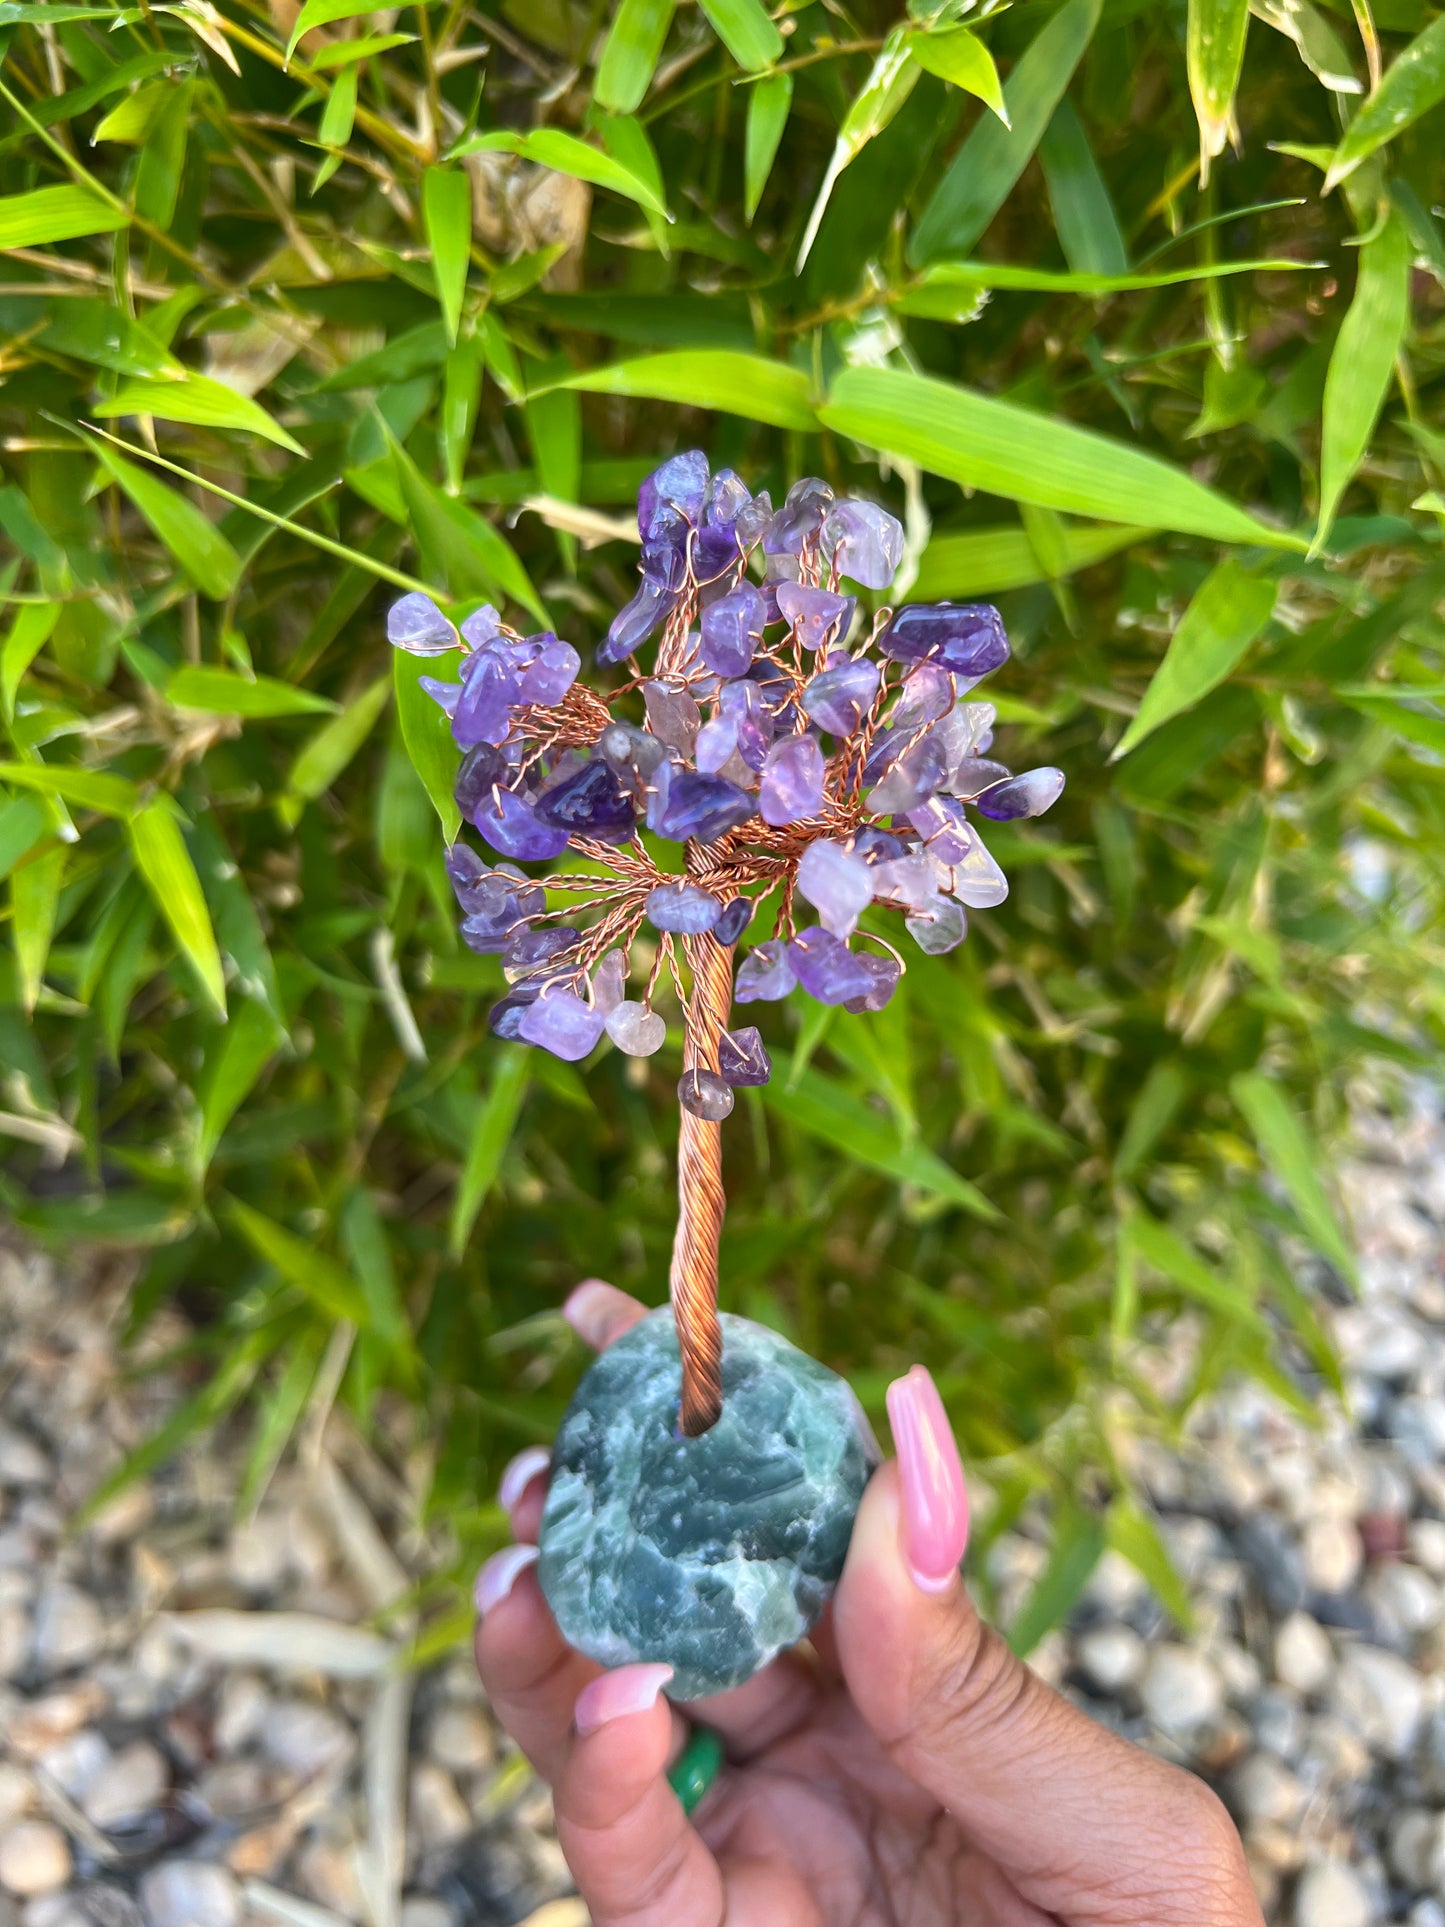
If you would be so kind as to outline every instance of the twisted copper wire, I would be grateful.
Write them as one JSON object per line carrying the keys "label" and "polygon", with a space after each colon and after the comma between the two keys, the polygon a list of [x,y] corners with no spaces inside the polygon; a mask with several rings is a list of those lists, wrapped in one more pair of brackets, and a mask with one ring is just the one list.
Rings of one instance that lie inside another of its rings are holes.
{"label": "twisted copper wire", "polygon": [[[719,1242],[725,1208],[721,1166],[721,1125],[700,1118],[684,1108],[680,1113],[678,1162],[679,1214],[670,1270],[670,1294],[682,1360],[681,1430],[693,1438],[710,1429],[722,1412],[721,1331],[717,1308]],[[708,934],[683,938],[684,951],[693,979],[685,1026],[685,1069],[718,1069],[718,1038],[730,1011],[732,984],[732,952]]]}

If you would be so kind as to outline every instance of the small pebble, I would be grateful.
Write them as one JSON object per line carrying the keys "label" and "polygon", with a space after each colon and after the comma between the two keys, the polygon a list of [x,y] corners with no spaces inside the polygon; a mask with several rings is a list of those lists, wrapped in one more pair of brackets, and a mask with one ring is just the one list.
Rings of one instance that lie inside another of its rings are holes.
{"label": "small pebble", "polygon": [[1282,1684],[1307,1697],[1319,1692],[1331,1678],[1335,1664],[1334,1653],[1328,1636],[1315,1620],[1303,1612],[1293,1612],[1282,1621],[1275,1632],[1273,1647],[1273,1663],[1275,1675]]}
{"label": "small pebble", "polygon": [[1360,1878],[1346,1862],[1331,1859],[1320,1862],[1306,1869],[1300,1880],[1294,1902],[1294,1927],[1370,1927],[1374,1916],[1369,1894]]}
{"label": "small pebble", "polygon": [[495,1741],[490,1723],[480,1707],[472,1704],[452,1704],[441,1707],[433,1718],[428,1732],[428,1748],[433,1757],[444,1767],[453,1772],[466,1773],[474,1772],[491,1763],[495,1756]]}
{"label": "small pebble", "polygon": [[148,1871],[140,1883],[141,1900],[152,1927],[237,1927],[242,1917],[241,1893],[235,1879],[224,1867],[210,1863],[177,1859],[164,1862]]}
{"label": "small pebble", "polygon": [[1144,1641],[1127,1625],[1108,1625],[1094,1628],[1082,1635],[1077,1644],[1076,1655],[1079,1666],[1091,1685],[1106,1696],[1116,1696],[1125,1690],[1137,1686],[1143,1675],[1148,1656]]}
{"label": "small pebble", "polygon": [[1223,1687],[1218,1673],[1199,1652],[1181,1645],[1164,1645],[1152,1649],[1142,1686],[1143,1707],[1151,1722],[1162,1732],[1172,1736],[1189,1735],[1217,1719],[1223,1709]]}
{"label": "small pebble", "polygon": [[45,1820],[21,1820],[11,1824],[0,1836],[0,1887],[19,1897],[47,1894],[63,1886],[70,1877],[72,1863],[69,1845],[59,1828]]}
{"label": "small pebble", "polygon": [[155,1747],[144,1741],[136,1741],[110,1757],[89,1780],[81,1804],[92,1824],[104,1829],[130,1817],[145,1814],[162,1803],[169,1783],[169,1772],[165,1761]]}

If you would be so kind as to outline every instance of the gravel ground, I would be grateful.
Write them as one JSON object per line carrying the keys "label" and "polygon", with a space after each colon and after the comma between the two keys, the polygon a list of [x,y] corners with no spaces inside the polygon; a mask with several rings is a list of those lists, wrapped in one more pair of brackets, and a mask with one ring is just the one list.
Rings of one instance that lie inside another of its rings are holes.
{"label": "gravel ground", "polygon": [[[409,1678],[390,1664],[409,1627],[400,1598],[448,1549],[419,1535],[407,1478],[385,1468],[336,1415],[309,1427],[246,1524],[235,1516],[250,1451],[243,1433],[226,1431],[126,1492],[81,1532],[65,1522],[103,1474],[195,1389],[170,1372],[119,1366],[126,1274],[102,1267],[63,1283],[46,1258],[0,1247],[0,1927],[517,1927],[585,1927],[552,1834],[547,1797],[496,1730],[464,1653]],[[1238,1818],[1267,1918],[1283,1927],[1445,1926],[1445,1124],[1439,1098],[1417,1090],[1406,1107],[1360,1101],[1353,1155],[1340,1174],[1361,1254],[1362,1298],[1332,1291],[1328,1315],[1347,1367],[1352,1417],[1320,1397],[1314,1426],[1253,1387],[1226,1391],[1204,1408],[1180,1452],[1141,1449],[1137,1466],[1195,1604],[1184,1637],[1128,1565],[1106,1554],[1067,1630],[1049,1637],[1035,1663],[1103,1720],[1208,1776]],[[1005,1614],[1026,1594],[1046,1555],[1027,1528],[992,1548],[991,1569]],[[1189,1366],[1193,1339],[1186,1320],[1146,1365],[1163,1383]],[[148,1334],[142,1358],[160,1358],[185,1332],[169,1313]]]}

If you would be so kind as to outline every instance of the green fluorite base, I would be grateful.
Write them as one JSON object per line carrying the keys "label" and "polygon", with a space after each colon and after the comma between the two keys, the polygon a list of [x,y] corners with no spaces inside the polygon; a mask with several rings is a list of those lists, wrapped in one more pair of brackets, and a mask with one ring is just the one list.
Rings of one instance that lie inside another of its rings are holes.
{"label": "green fluorite base", "polygon": [[540,1538],[539,1582],[568,1643],[609,1668],[636,1661],[666,1662],[675,1669],[668,1695],[688,1700],[738,1685],[811,1630],[840,1575],[857,1506],[880,1454],[866,1419],[846,1382],[770,1330],[744,1318],[723,1314],[723,1412],[707,1434],[688,1440],[677,1429],[681,1373],[671,1311],[653,1311],[599,1356],[584,1376],[557,1435]]}

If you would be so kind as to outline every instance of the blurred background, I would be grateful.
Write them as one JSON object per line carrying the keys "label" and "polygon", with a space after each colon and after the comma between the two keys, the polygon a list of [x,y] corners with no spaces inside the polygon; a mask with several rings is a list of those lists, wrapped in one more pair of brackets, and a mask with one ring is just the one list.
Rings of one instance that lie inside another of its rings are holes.
{"label": "blurred background", "polygon": [[1005,760],[1064,768],[1069,788],[1047,820],[990,837],[1013,891],[948,957],[917,956],[886,1011],[852,1018],[795,999],[760,1018],[777,1068],[728,1124],[722,1297],[849,1374],[879,1426],[886,1381],[916,1357],[938,1376],[975,1485],[971,1579],[1016,1646],[1102,1716],[1212,1776],[1240,1819],[1267,1914],[1302,1927],[1445,1926],[1445,1142],[1435,1070],[1445,1005],[1444,559],[1445,17],[1421,0],[1022,0],[1010,7],[553,0],[361,10],[347,0],[186,0],[134,8],[4,0],[0,34],[0,1218],[0,1920],[36,1927],[575,1921],[540,1790],[494,1733],[466,1661],[471,1573],[506,1533],[495,1482],[513,1452],[549,1438],[583,1362],[557,1307],[590,1274],[660,1302],[673,1228],[679,1018],[658,1058],[566,1064],[489,1037],[500,964],[461,948],[441,860],[452,767],[440,718],[384,639],[387,602],[416,583],[592,647],[636,580],[635,489],[663,455],[695,445],[775,496],[810,472],[892,507],[910,535],[897,594],[998,601],[1015,655],[990,686]]}

